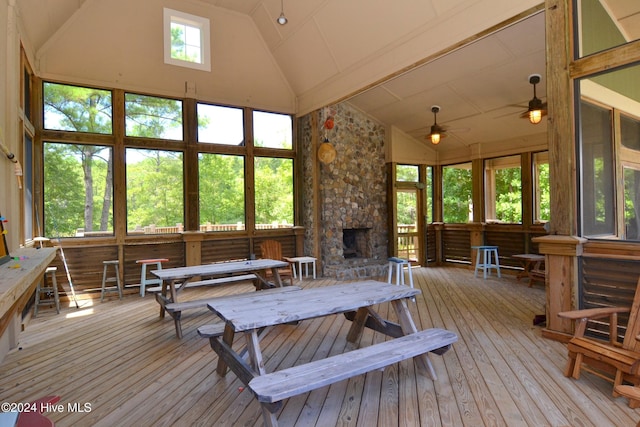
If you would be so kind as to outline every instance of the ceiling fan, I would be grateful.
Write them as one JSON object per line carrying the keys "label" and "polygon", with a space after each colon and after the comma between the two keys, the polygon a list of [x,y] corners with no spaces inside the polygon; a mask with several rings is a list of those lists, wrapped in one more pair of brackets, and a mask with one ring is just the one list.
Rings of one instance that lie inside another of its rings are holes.
{"label": "ceiling fan", "polygon": [[537,97],[536,92],[536,86],[541,80],[541,76],[538,74],[531,74],[528,79],[529,83],[533,85],[533,98],[529,102],[527,111],[521,114],[520,118],[525,118],[529,119],[530,123],[537,124],[541,121],[542,117],[547,115],[547,103],[542,101]]}

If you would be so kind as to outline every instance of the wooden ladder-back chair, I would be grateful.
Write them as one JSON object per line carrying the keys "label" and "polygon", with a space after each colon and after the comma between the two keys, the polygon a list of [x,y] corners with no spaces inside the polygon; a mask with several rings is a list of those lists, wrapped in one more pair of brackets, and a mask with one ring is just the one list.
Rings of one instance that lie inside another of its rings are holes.
{"label": "wooden ladder-back chair", "polygon": [[[282,247],[279,241],[272,240],[265,240],[260,245],[262,258],[288,262],[288,266],[277,270],[283,282],[288,278],[289,282],[293,287],[293,272],[291,262],[282,255]],[[266,273],[267,278],[271,277],[272,273],[271,270],[267,270]]]}
{"label": "wooden ladder-back chair", "polygon": [[[575,330],[574,335],[568,343],[568,361],[565,369],[564,376],[579,379],[582,368],[583,369],[607,380],[612,381],[614,386],[613,393],[615,397],[621,395],[616,390],[625,381],[637,386],[640,382],[640,342],[636,338],[640,333],[640,280],[639,278],[631,307],[607,307],[578,310],[558,313],[559,317],[575,320]],[[589,320],[605,319],[609,317],[609,342],[584,336]],[[617,342],[618,328],[618,313],[630,313],[626,331],[622,343]],[[640,401],[631,398],[628,406],[635,408],[640,406]]]}

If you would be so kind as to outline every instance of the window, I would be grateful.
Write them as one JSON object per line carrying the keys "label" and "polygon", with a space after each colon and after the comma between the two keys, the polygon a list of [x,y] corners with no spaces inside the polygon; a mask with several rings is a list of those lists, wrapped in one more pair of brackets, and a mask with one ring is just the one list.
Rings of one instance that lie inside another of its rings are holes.
{"label": "window", "polygon": [[174,140],[183,140],[182,113],[182,102],[177,100],[129,93],[125,93],[125,111],[126,135],[135,137],[158,138]]}
{"label": "window", "polygon": [[174,10],[166,8],[164,10],[164,62],[168,64],[192,68],[204,71],[211,71],[210,42],[210,25],[208,19]]}
{"label": "window", "polygon": [[550,194],[549,171],[549,165],[548,152],[533,153],[533,210],[534,208],[533,215],[534,223],[542,223],[550,221]]}
{"label": "window", "polygon": [[590,237],[616,234],[615,223],[615,203],[612,124],[612,110],[584,101],[580,105],[580,118],[582,122],[581,137],[581,148],[582,220],[582,229],[584,237]]}
{"label": "window", "polygon": [[467,223],[473,220],[472,180],[472,163],[465,163],[463,164],[452,165],[443,167],[443,221],[446,223]]}
{"label": "window", "polygon": [[243,156],[199,153],[199,204],[201,231],[222,231],[245,230],[245,164]]}
{"label": "window", "polygon": [[624,114],[620,114],[620,125],[621,129],[620,133],[622,146],[620,150],[620,157],[623,168],[623,176],[624,188],[623,195],[624,217],[624,230],[622,230],[623,238],[627,240],[640,240],[640,119]]}
{"label": "window", "polygon": [[292,120],[291,116],[282,114],[254,111],[253,114],[254,140],[255,147],[262,147],[284,149],[292,149]]}
{"label": "window", "polygon": [[633,16],[630,10],[626,12],[616,8],[608,2],[599,0],[576,0],[577,19],[575,19],[577,41],[574,46],[578,51],[576,57],[582,57],[636,40],[638,36],[636,29],[637,24],[628,17]]}
{"label": "window", "polygon": [[243,110],[239,108],[235,108],[213,105],[202,104],[197,104],[198,128],[198,142],[205,143],[223,144],[240,146],[244,144],[244,123]]}
{"label": "window", "polygon": [[177,233],[183,231],[184,214],[183,175],[183,156],[181,152],[159,150],[126,148],[127,230],[129,234]]}
{"label": "window", "polygon": [[293,159],[258,157],[254,161],[255,175],[255,213],[256,229],[262,229],[286,227],[291,227],[294,221],[293,200]]}
{"label": "window", "polygon": [[[196,103],[195,117],[189,117],[183,106],[184,100],[125,92],[119,89],[106,90],[45,82],[41,110],[49,129],[40,129],[44,146],[44,228],[39,234],[55,237],[82,237],[111,236],[115,232],[133,236],[190,231],[241,231],[290,227],[294,225],[294,182],[293,117],[286,114],[255,112],[247,108]],[[185,137],[183,120],[198,121],[198,134]],[[185,153],[190,149],[197,149],[198,163],[185,165]],[[254,128],[256,137],[253,141],[245,141],[246,130]],[[124,108],[113,108],[113,99],[124,99]],[[186,188],[197,189],[197,197],[186,198]],[[34,137],[25,135],[25,151]],[[114,188],[120,181],[113,177],[123,177],[123,188]],[[122,111],[121,117],[112,117],[115,111]],[[187,212],[191,222],[185,225]],[[114,210],[114,206],[127,207]],[[25,201],[25,208],[31,199]]]}
{"label": "window", "polygon": [[418,166],[410,165],[396,165],[396,180],[403,182],[419,182],[419,170]]}
{"label": "window", "polygon": [[112,149],[106,146],[83,144],[73,144],[44,142],[44,216],[45,220],[44,235],[54,237],[76,237],[113,235],[113,216]]}
{"label": "window", "polygon": [[522,186],[520,156],[510,156],[499,158],[489,159],[485,160],[485,213],[487,221],[506,223],[522,223]]}
{"label": "window", "polygon": [[43,86],[44,100],[44,129],[104,134],[112,134],[112,91],[45,82]]}

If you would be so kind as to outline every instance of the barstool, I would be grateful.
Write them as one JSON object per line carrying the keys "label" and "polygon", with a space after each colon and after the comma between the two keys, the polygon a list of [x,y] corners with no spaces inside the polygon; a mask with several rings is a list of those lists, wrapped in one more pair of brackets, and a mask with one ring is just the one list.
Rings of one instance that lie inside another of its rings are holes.
{"label": "barstool", "polygon": [[405,265],[408,267],[408,271],[410,287],[412,288],[414,287],[411,268],[410,262],[407,260],[395,257],[392,257],[387,260],[389,261],[388,268],[388,283],[392,283],[393,270],[395,267],[396,285],[405,285],[403,269]]}
{"label": "barstool", "polygon": [[[482,268],[484,280],[487,278],[487,272],[491,275],[490,268],[496,269],[499,279],[501,276],[498,253],[498,246],[490,246],[484,245],[482,246],[472,246],[472,249],[477,249],[476,260],[476,264],[474,273],[474,277],[477,277],[478,270]],[[493,263],[492,260],[492,255],[493,257]]]}
{"label": "barstool", "polygon": [[162,269],[162,262],[168,262],[170,259],[162,258],[158,258],[156,259],[148,259],[138,260],[135,262],[142,265],[141,275],[140,290],[140,296],[144,298],[145,292],[145,286],[154,284],[161,285],[162,281],[158,278],[152,279],[147,279],[147,266],[155,263],[157,271]]}
{"label": "barstool", "polygon": [[[118,294],[121,301],[122,297],[122,291],[120,279],[119,268],[119,260],[109,260],[107,261],[103,261],[104,268],[103,269],[103,274],[101,292],[101,296],[100,301],[103,302],[104,296],[106,292],[112,292],[117,289]],[[115,270],[115,277],[107,277],[107,271],[109,266],[113,266]],[[106,287],[106,282],[116,282],[115,286]],[[116,289],[112,289],[115,287]]]}
{"label": "barstool", "polygon": [[[40,282],[37,284],[35,296],[35,304],[33,317],[37,317],[39,306],[42,305],[48,305],[54,302],[57,314],[60,314],[60,309],[59,296],[56,277],[57,267],[52,266],[46,268],[42,281],[42,286]],[[46,292],[48,298],[44,299],[41,299],[41,292]],[[49,274],[51,286],[47,286],[47,277]],[[53,295],[53,299],[51,299],[51,295]]]}

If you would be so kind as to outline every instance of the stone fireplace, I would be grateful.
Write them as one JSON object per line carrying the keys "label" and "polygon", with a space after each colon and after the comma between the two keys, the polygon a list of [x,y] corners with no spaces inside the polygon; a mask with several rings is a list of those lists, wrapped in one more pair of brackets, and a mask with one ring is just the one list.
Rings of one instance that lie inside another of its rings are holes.
{"label": "stone fireplace", "polygon": [[[362,278],[380,278],[386,274],[388,252],[387,207],[386,203],[387,177],[385,158],[385,127],[346,103],[342,103],[300,118],[299,127],[303,152],[304,172],[304,187],[303,210],[305,221],[305,254],[319,254],[319,263],[322,276],[344,280]],[[335,160],[328,164],[320,163],[312,150],[325,136],[338,152]],[[333,115],[335,127],[325,132],[322,126],[327,115]]]}

